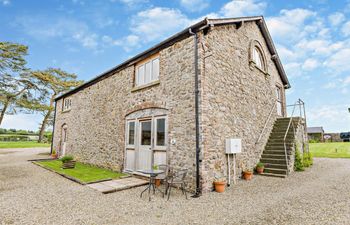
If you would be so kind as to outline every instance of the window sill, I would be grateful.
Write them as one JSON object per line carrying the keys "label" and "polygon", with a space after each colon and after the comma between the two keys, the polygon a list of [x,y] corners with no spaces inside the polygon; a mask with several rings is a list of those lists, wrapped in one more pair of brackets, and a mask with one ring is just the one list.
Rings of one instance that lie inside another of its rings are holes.
{"label": "window sill", "polygon": [[139,86],[135,86],[135,87],[131,89],[131,92],[134,92],[147,88],[161,84],[160,83],[160,81],[158,80],[156,81],[154,81],[150,83],[143,85]]}
{"label": "window sill", "polygon": [[271,75],[267,72],[258,67],[254,61],[250,61],[250,69],[253,70],[254,68],[260,71],[261,72],[266,76],[270,76]]}

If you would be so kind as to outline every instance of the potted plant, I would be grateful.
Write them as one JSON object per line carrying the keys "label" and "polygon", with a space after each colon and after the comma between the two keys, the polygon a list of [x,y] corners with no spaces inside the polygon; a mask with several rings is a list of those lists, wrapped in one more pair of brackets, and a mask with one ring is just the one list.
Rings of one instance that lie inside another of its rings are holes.
{"label": "potted plant", "polygon": [[68,155],[66,156],[65,156],[61,158],[62,164],[62,168],[64,169],[68,169],[75,168],[76,161],[74,160],[73,156]]}
{"label": "potted plant", "polygon": [[[156,187],[159,187],[161,184],[161,179],[157,178],[155,178],[155,182],[154,180]],[[153,168],[153,170],[158,170],[159,169],[158,165],[154,165]]]}
{"label": "potted plant", "polygon": [[253,174],[252,170],[248,169],[244,171],[243,172],[243,178],[246,180],[251,180],[253,175]]}
{"label": "potted plant", "polygon": [[57,154],[55,150],[53,150],[51,154],[51,157],[55,159],[57,158]]}
{"label": "potted plant", "polygon": [[221,193],[225,191],[226,181],[225,177],[215,177],[213,184],[214,184],[214,188],[216,192]]}
{"label": "potted plant", "polygon": [[262,174],[264,171],[264,163],[260,162],[256,165],[256,170],[258,174]]}

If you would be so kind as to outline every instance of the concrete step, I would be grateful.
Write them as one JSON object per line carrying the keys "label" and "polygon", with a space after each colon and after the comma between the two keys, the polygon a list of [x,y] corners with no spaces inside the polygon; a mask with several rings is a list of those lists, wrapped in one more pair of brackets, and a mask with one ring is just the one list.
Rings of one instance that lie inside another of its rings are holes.
{"label": "concrete step", "polygon": [[[285,151],[282,149],[277,150],[271,149],[265,149],[263,153],[263,155],[285,155]],[[292,152],[291,151],[287,151],[287,155],[290,155],[288,156],[292,155]]]}
{"label": "concrete step", "polygon": [[278,164],[286,164],[286,160],[284,159],[276,159],[266,158],[262,158],[260,161],[265,164],[265,163]]}
{"label": "concrete step", "polygon": [[264,173],[269,173],[278,174],[287,175],[287,169],[273,168],[265,168],[264,171]]}
{"label": "concrete step", "polygon": [[287,165],[285,164],[277,164],[268,163],[264,164],[265,168],[270,169],[270,168],[272,169],[276,168],[274,169],[287,169]]}
{"label": "concrete step", "polygon": [[265,172],[259,175],[266,176],[267,176],[279,178],[286,178],[287,176],[288,175],[279,174],[269,173],[265,173]]}
{"label": "concrete step", "polygon": [[284,143],[284,141],[287,143],[293,143],[294,139],[295,138],[286,138],[286,140],[283,139],[285,138],[276,137],[278,138],[269,138],[268,143]]}
{"label": "concrete step", "polygon": [[[261,158],[264,159],[285,159],[285,157],[284,153],[282,154],[266,154],[265,152],[263,153]],[[290,155],[287,155],[288,158],[290,158]]]}

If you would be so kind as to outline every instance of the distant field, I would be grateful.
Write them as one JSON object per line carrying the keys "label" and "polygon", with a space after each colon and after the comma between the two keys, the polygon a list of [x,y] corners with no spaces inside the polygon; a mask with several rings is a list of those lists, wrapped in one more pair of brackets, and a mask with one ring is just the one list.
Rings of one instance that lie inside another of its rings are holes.
{"label": "distant field", "polygon": [[350,158],[350,142],[333,142],[331,143],[310,143],[309,146],[310,151],[313,155],[315,157],[336,158]]}
{"label": "distant field", "polygon": [[38,143],[35,141],[25,141],[21,142],[0,142],[0,148],[25,148],[42,147],[50,147],[50,144],[44,143]]}

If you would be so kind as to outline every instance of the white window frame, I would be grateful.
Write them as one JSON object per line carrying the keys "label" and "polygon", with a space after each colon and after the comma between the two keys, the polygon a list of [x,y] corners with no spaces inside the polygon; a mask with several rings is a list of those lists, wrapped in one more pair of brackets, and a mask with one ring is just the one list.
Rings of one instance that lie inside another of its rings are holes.
{"label": "white window frame", "polygon": [[[127,129],[126,140],[126,144],[127,148],[128,148],[134,149],[135,148],[136,138],[136,120],[128,120],[127,123]],[[131,123],[134,122],[134,144],[130,145],[132,144],[129,144],[129,133],[130,123]]]}
{"label": "white window frame", "polygon": [[[148,84],[159,80],[159,69],[160,65],[159,60],[159,56],[157,55],[145,60],[139,64],[136,65],[135,74],[135,85],[136,87],[143,86]],[[147,66],[151,66],[149,67],[150,71],[148,75],[146,71],[147,67]],[[140,70],[141,71],[143,71],[143,75],[139,77]],[[157,64],[155,64],[153,63],[157,62]],[[157,67],[154,65],[158,65],[158,67]]]}
{"label": "white window frame", "polygon": [[[167,149],[168,135],[168,125],[167,116],[156,116],[158,117],[154,117],[154,148],[157,150],[165,150]],[[164,146],[159,146],[157,142],[157,120],[160,119],[164,119],[165,121],[165,126],[164,130],[165,134],[164,139]]]}
{"label": "white window frame", "polygon": [[64,98],[63,101],[63,106],[62,111],[64,112],[69,111],[71,110],[72,100],[69,98]]}

